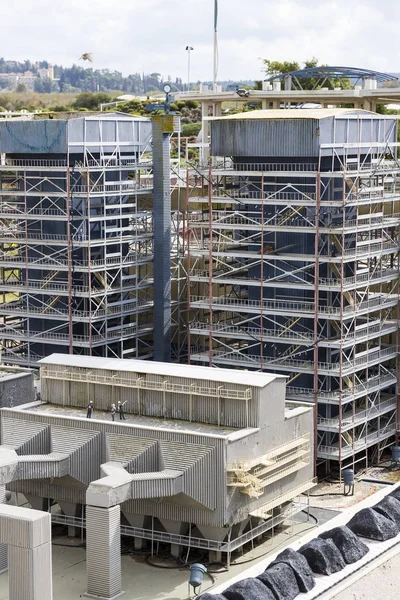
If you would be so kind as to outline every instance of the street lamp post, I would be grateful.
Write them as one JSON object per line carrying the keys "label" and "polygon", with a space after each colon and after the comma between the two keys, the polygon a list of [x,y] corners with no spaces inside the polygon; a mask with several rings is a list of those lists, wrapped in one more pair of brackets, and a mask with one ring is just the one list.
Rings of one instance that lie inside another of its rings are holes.
{"label": "street lamp post", "polygon": [[186,50],[188,53],[188,78],[187,91],[190,91],[190,54],[194,49],[194,48],[190,46],[186,46]]}

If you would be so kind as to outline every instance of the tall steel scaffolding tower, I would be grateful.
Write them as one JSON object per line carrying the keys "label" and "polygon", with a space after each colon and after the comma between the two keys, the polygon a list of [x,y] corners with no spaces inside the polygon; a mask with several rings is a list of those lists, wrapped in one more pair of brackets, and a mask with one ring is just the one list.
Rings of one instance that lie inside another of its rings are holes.
{"label": "tall steel scaffolding tower", "polygon": [[69,352],[117,357],[152,357],[153,247],[151,120],[119,114],[105,114],[66,120],[36,120],[0,123],[0,288],[2,296],[0,305],[2,360],[7,363],[34,365],[38,359],[54,352]]}
{"label": "tall steel scaffolding tower", "polygon": [[190,170],[197,176],[197,184],[188,190],[189,334],[190,362],[288,374],[287,398],[316,403],[317,462],[341,469],[355,465],[370,464],[395,439],[397,418],[400,162],[397,158],[397,120],[361,110],[306,110],[256,111],[211,121],[211,165]]}

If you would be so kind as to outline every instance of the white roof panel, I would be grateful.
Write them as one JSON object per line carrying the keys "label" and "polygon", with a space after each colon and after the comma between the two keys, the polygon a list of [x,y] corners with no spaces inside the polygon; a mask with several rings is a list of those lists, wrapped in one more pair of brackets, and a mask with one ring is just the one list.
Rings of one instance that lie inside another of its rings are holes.
{"label": "white roof panel", "polygon": [[169,376],[243,385],[250,387],[263,388],[275,379],[285,379],[285,376],[272,374],[239,370],[221,369],[199,366],[129,359],[121,359],[94,357],[78,355],[60,354],[56,353],[38,361],[41,364],[56,365],[68,367],[76,367],[116,371],[120,371]]}
{"label": "white roof panel", "polygon": [[299,109],[277,109],[255,110],[226,116],[210,117],[209,120],[240,120],[263,119],[277,120],[278,119],[311,119],[318,120],[331,117],[341,117],[345,116],[364,117],[370,117],[381,118],[384,116],[367,110],[346,108],[320,109],[313,109],[301,108]]}

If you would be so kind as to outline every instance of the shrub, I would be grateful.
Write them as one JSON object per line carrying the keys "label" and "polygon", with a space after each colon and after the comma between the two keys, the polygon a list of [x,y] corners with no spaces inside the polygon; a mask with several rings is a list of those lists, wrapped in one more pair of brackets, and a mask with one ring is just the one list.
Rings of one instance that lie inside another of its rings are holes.
{"label": "shrub", "polygon": [[182,137],[194,137],[198,135],[200,131],[202,126],[201,122],[198,122],[194,123],[188,123],[183,125],[182,128]]}

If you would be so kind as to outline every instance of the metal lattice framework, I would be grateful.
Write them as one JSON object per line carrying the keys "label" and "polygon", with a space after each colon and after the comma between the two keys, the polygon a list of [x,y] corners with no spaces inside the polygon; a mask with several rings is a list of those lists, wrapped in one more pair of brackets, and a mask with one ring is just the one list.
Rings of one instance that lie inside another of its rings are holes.
{"label": "metal lattice framework", "polygon": [[209,365],[277,372],[288,375],[288,399],[319,403],[314,426],[318,429],[316,453],[319,462],[334,461],[341,469],[374,460],[384,448],[393,443],[396,433],[398,345],[400,162],[397,158],[397,142],[323,144],[316,162],[236,162],[230,157],[214,158],[212,166],[205,168],[192,167],[187,198],[189,237],[188,251],[189,325],[189,361]]}
{"label": "metal lattice framework", "polygon": [[301,80],[310,79],[315,79],[313,89],[320,87],[330,81],[339,82],[343,79],[349,82],[354,86],[365,80],[372,80],[381,83],[389,81],[397,81],[397,77],[389,74],[361,68],[333,66],[315,66],[284,73],[273,75],[265,81],[278,81],[290,79],[291,83],[295,83],[298,89],[302,90]]}
{"label": "metal lattice framework", "polygon": [[[78,143],[68,143],[66,156],[55,158],[45,155],[39,158],[4,156],[0,168],[0,252],[2,305],[0,304],[2,351],[2,359],[8,363],[34,365],[37,359],[55,351],[118,357],[149,357],[152,353],[152,270],[150,266],[153,260],[152,165],[150,148],[139,141],[136,151],[127,154],[124,141],[103,142],[102,119],[85,119],[83,140]],[[93,136],[93,127],[97,127],[98,141],[95,152],[86,132],[89,126]]]}

